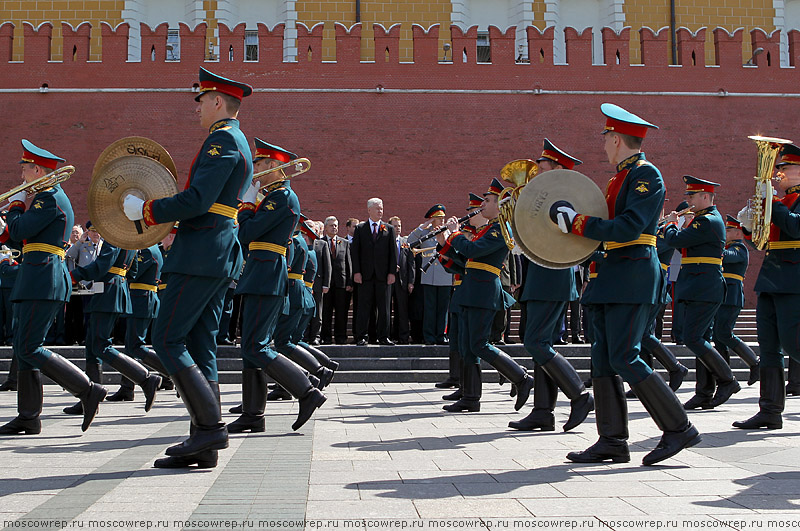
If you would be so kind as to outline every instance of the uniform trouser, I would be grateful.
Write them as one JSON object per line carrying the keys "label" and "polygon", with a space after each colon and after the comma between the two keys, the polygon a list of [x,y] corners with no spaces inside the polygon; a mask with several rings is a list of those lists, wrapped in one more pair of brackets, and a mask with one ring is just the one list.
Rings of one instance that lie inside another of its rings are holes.
{"label": "uniform trouser", "polygon": [[13,351],[18,357],[19,371],[39,369],[53,353],[43,347],[46,334],[56,314],[64,305],[64,301],[26,300],[15,302],[12,306],[14,317],[14,330]]}
{"label": "uniform trouser", "polygon": [[460,328],[463,329],[464,345],[466,347],[462,353],[465,365],[479,363],[481,358],[485,359],[490,363],[496,359],[500,351],[489,343],[489,336],[492,324],[492,320],[497,310],[464,306],[462,308]]}
{"label": "uniform trouser", "polygon": [[450,286],[441,286],[425,285],[424,294],[423,335],[426,343],[442,343],[445,339],[445,333],[447,325],[448,310],[452,287]]}
{"label": "uniform trouser", "polygon": [[448,327],[450,361],[449,364],[449,378],[454,381],[460,381],[461,377],[461,358],[462,358],[460,345],[461,345],[459,318],[458,314],[454,312],[450,312],[449,316]]}
{"label": "uniform trouser", "polygon": [[152,333],[153,347],[170,375],[196,364],[208,381],[214,382],[218,381],[216,354],[216,339],[226,291],[232,279],[226,278],[204,277],[170,272],[166,289],[159,293],[160,301],[159,314],[155,321]]}
{"label": "uniform trouser", "polygon": [[618,374],[630,385],[635,385],[647,378],[653,371],[640,357],[641,339],[648,324],[652,304],[615,304],[597,304],[591,306],[591,311],[594,339],[591,352],[593,378],[608,377]]}
{"label": "uniform trouser", "polygon": [[127,317],[125,344],[125,350],[128,355],[137,359],[142,359],[143,353],[146,349],[146,338],[148,329],[152,322],[152,318]]}
{"label": "uniform trouser", "polygon": [[10,346],[13,341],[13,313],[11,299],[11,288],[0,288],[0,326],[2,326],[2,334],[0,334],[0,342]]}
{"label": "uniform trouser", "polygon": [[[656,334],[658,316],[663,314],[666,303],[652,305],[652,309],[648,318],[648,325],[645,333],[643,337],[641,346],[643,353],[648,355],[645,361],[652,367],[652,360],[654,352],[658,356],[657,348],[659,348],[661,342]],[[678,366],[677,359],[670,355],[669,358],[670,366],[664,363],[664,358],[666,354],[666,347],[661,346],[662,357],[656,357],[666,370],[671,371],[676,370]]]}
{"label": "uniform trouser", "polygon": [[358,307],[355,340],[367,339],[370,319],[373,310],[377,309],[377,335],[379,340],[388,339],[389,333],[390,307],[391,297],[390,290],[391,286],[384,282],[374,280],[364,281],[358,286]]}
{"label": "uniform trouser", "polygon": [[524,339],[524,346],[535,362],[542,366],[555,357],[556,353],[552,346],[555,339],[561,336],[561,317],[567,305],[566,301],[535,301],[526,301],[527,318]]}
{"label": "uniform trouser", "polygon": [[673,338],[676,343],[685,343],[683,330],[685,319],[685,301],[675,301],[673,298],[672,327],[672,334]]}
{"label": "uniform trouser", "polygon": [[714,319],[713,328],[713,339],[715,344],[719,347],[720,345],[734,351],[743,344],[742,340],[733,333],[734,327],[741,310],[738,306],[722,304],[718,309]]}
{"label": "uniform trouser", "polygon": [[243,361],[243,367],[247,369],[264,368],[277,357],[277,352],[270,347],[271,342],[284,305],[285,297],[279,296],[251,295],[244,294],[242,298],[242,334],[241,349]]}
{"label": "uniform trouser", "polygon": [[315,317],[316,313],[316,306],[311,308],[306,308],[302,310],[298,324],[296,328],[290,337],[291,343],[300,344],[304,341],[304,332]]}
{"label": "uniform trouser", "polygon": [[758,293],[756,316],[758,341],[760,349],[760,367],[784,367],[784,352],[794,360],[800,362],[800,294]]}
{"label": "uniform trouser", "polygon": [[315,303],[314,313],[306,324],[308,331],[307,337],[310,342],[320,338],[320,333],[321,329],[324,298],[320,287],[319,291],[314,291],[313,296]]}
{"label": "uniform trouser", "polygon": [[278,319],[274,334],[274,341],[275,349],[285,355],[284,347],[297,344],[292,340],[303,318],[305,310],[301,307],[294,307],[289,309],[289,314],[281,314]]}
{"label": "uniform trouser", "polygon": [[220,318],[219,329],[217,336],[218,340],[229,339],[234,339],[229,332],[231,320],[233,315],[235,289],[230,287],[226,290],[223,305],[223,310]]}

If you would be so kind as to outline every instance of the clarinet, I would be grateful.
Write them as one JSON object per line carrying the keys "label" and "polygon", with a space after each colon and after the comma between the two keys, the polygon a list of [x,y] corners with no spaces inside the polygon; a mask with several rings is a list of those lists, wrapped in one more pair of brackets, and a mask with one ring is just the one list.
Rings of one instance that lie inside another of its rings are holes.
{"label": "clarinet", "polygon": [[[421,244],[429,239],[433,238],[447,229],[446,225],[442,225],[442,226],[430,232],[409,246],[412,248],[419,248]],[[461,226],[474,216],[482,212],[482,208],[472,211],[464,217],[458,219],[459,226]]]}

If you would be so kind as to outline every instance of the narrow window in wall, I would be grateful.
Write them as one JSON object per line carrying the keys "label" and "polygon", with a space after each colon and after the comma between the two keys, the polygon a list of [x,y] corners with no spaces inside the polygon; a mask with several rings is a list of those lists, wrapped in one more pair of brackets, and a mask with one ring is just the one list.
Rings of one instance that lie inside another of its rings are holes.
{"label": "narrow window in wall", "polygon": [[168,31],[166,49],[166,61],[180,61],[180,38],[178,29],[169,29]]}
{"label": "narrow window in wall", "polygon": [[258,30],[245,30],[245,61],[258,61]]}
{"label": "narrow window in wall", "polygon": [[484,32],[479,31],[477,35],[477,63],[491,63],[491,53],[490,40],[488,31]]}

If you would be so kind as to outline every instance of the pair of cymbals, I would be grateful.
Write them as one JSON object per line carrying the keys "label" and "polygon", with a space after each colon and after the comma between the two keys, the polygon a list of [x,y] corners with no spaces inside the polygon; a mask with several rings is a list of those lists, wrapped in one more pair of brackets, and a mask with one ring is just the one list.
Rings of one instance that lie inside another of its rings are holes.
{"label": "pair of cymbals", "polygon": [[166,149],[153,140],[142,137],[127,137],[114,142],[103,151],[95,165],[88,193],[88,211],[93,224],[104,239],[113,245],[125,249],[144,249],[161,241],[171,231],[173,224],[169,222],[148,227],[143,221],[132,222],[125,216],[122,206],[125,196],[132,194],[144,200],[157,199],[177,194],[177,172],[174,162]]}

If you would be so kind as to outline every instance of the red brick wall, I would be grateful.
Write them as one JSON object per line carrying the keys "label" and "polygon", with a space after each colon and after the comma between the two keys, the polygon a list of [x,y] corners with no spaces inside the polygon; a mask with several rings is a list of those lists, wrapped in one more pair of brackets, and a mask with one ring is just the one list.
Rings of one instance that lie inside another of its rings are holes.
{"label": "red brick wall", "polygon": [[[48,62],[46,45],[37,46],[35,31],[27,34],[24,63],[0,62],[0,86],[7,125],[0,134],[6,162],[0,165],[0,189],[10,189],[18,180],[16,163],[22,137],[65,157],[79,169],[65,186],[81,223],[86,217],[85,194],[96,158],[111,141],[133,135],[150,137],[169,149],[183,178],[205,134],[196,121],[191,90],[199,66],[251,83],[258,91],[244,102],[240,118],[245,133],[286,147],[312,160],[313,169],[293,183],[306,213],[314,219],[337,214],[341,227],[349,216],[365,218],[367,198],[383,197],[386,217],[400,215],[408,232],[434,202],[444,202],[452,214],[462,215],[469,191],[481,192],[507,161],[538,156],[544,136],[585,162],[579,169],[602,187],[613,172],[602,149],[600,103],[610,100],[661,126],[651,133],[644,146],[648,156],[663,172],[668,188],[669,207],[682,200],[682,175],[687,173],[723,183],[718,200],[722,213],[736,214],[751,194],[757,151],[746,135],[761,134],[793,138],[799,109],[797,72],[777,67],[777,45],[758,34],[752,37],[770,52],[757,56],[758,67],[742,67],[741,32],[718,46],[717,66],[703,66],[703,54],[696,54],[698,65],[690,66],[692,48],[703,46],[694,39],[681,43],[685,66],[665,65],[667,41],[642,34],[646,65],[591,66],[587,34],[568,32],[570,65],[552,65],[552,32],[529,29],[529,42],[533,64],[513,64],[514,47],[497,37],[492,64],[474,64],[474,53],[467,64],[438,64],[438,32],[415,32],[415,63],[362,63],[347,54],[339,63],[282,63],[279,54],[281,33],[261,31],[262,62],[201,63],[205,32],[183,28],[182,62],[164,62],[165,34],[143,32],[144,63],[126,63],[126,26],[115,33],[104,27],[103,62]],[[610,63],[617,49],[626,64],[627,41],[609,34],[606,53]],[[465,35],[454,48],[456,59],[475,42]],[[747,285],[752,286],[760,258],[754,253]],[[0,25],[0,58],[10,45]],[[146,89],[140,92],[97,92],[97,88]],[[310,36],[300,49],[319,44]],[[156,62],[150,62],[150,46],[156,46]],[[727,96],[693,94],[728,92]],[[47,82],[48,93],[36,90]]]}

